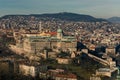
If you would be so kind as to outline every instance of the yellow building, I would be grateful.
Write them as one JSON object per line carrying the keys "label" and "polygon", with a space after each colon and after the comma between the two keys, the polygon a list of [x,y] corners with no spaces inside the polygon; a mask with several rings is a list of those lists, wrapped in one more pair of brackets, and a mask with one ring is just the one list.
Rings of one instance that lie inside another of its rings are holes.
{"label": "yellow building", "polygon": [[21,38],[20,36],[19,41],[17,44],[18,47],[22,47],[25,52],[32,53],[38,53],[42,50],[46,48],[48,49],[55,50],[55,49],[57,50],[61,50],[65,51],[68,50],[72,51],[76,51],[77,43],[77,41],[75,37],[73,36],[64,36],[61,29],[58,29],[57,32],[44,32],[33,34],[26,34],[28,33],[21,34]]}

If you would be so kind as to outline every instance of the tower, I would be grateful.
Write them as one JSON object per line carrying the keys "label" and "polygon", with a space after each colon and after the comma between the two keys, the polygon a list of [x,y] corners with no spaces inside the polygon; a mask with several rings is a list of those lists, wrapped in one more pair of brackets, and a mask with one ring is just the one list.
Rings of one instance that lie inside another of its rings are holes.
{"label": "tower", "polygon": [[61,39],[63,35],[62,33],[62,29],[58,29],[57,32],[57,38]]}
{"label": "tower", "polygon": [[[57,32],[57,37],[58,39],[62,39],[63,34],[62,33],[62,29],[58,29]],[[61,47],[61,40],[57,42],[57,46],[59,50]]]}
{"label": "tower", "polygon": [[42,31],[42,25],[41,27],[42,22],[40,20],[38,27],[39,32],[41,33]]}

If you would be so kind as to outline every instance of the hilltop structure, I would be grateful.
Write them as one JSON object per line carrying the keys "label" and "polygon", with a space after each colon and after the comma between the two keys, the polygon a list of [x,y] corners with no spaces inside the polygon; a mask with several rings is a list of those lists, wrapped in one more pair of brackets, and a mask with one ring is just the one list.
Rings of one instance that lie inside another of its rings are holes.
{"label": "hilltop structure", "polygon": [[15,47],[18,48],[22,49],[25,52],[34,54],[39,53],[43,50],[46,49],[48,49],[54,51],[69,51],[71,52],[76,51],[77,44],[77,40],[76,40],[75,36],[64,36],[63,33],[62,29],[59,28],[57,31],[58,32],[52,32],[48,30],[43,30],[39,28],[41,28],[41,25],[39,25],[40,27],[37,28],[39,29],[30,29],[30,31],[28,30],[24,31],[26,30],[22,29],[18,32],[19,31],[14,31],[14,37],[16,41],[16,43]]}

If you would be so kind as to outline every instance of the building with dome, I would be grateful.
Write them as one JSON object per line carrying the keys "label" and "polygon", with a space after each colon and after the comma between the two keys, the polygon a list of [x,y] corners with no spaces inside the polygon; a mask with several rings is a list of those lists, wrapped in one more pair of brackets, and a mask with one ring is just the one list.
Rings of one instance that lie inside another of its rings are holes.
{"label": "building with dome", "polygon": [[22,48],[25,52],[30,53],[38,53],[42,50],[46,48],[49,49],[53,50],[57,50],[68,51],[66,50],[72,51],[76,51],[77,44],[77,40],[76,40],[75,36],[64,36],[63,33],[62,29],[58,29],[57,32],[53,32],[47,31],[48,32],[43,31],[39,33],[33,33],[35,34],[31,33],[33,34],[29,33],[20,33],[20,35],[15,37],[19,37],[20,38],[16,38],[16,43],[17,41],[16,45],[17,47]]}

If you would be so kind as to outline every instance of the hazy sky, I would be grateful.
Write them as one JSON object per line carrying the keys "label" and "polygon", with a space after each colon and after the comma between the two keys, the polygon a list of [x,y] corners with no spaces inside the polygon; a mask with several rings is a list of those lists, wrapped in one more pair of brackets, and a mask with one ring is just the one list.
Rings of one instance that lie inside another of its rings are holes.
{"label": "hazy sky", "polygon": [[116,16],[119,16],[120,18],[120,0],[0,0],[0,16],[2,16],[8,14],[33,14],[50,13],[66,12],[70,12],[82,14],[86,14],[94,16],[94,17],[105,18]]}

